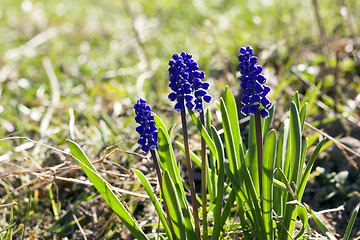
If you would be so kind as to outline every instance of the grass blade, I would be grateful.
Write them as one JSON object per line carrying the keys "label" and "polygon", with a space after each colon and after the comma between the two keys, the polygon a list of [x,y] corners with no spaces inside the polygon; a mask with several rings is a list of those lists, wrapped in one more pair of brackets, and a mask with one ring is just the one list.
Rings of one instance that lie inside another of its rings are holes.
{"label": "grass blade", "polygon": [[101,178],[99,174],[78,144],[71,140],[67,140],[67,143],[72,153],[86,174],[92,182],[95,187],[103,197],[105,200],[114,211],[129,230],[137,239],[144,240],[148,239],[144,232],[140,228],[138,224],[135,219],[134,219],[115,195],[109,186],[109,184],[105,180]]}
{"label": "grass blade", "polygon": [[346,229],[345,234],[343,240],[348,240],[349,238],[353,227],[357,216],[358,214],[360,205],[357,205],[357,206],[354,210],[351,216],[350,220]]}
{"label": "grass blade", "polygon": [[145,176],[138,170],[136,169],[132,169],[144,187],[149,196],[151,201],[153,204],[161,222],[162,222],[164,228],[166,233],[169,238],[172,236],[169,226],[168,222],[163,211],[159,201],[154,192],[149,182]]}
{"label": "grass blade", "polygon": [[337,239],[326,226],[316,215],[310,208],[309,206],[305,204],[305,205],[307,209],[311,214],[315,221],[317,225],[325,236],[329,239],[332,240],[337,240]]}

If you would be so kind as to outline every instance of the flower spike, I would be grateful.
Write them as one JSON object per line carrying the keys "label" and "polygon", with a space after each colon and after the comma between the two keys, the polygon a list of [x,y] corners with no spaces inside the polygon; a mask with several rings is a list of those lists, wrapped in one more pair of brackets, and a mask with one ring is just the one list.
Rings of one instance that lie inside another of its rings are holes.
{"label": "flower spike", "polygon": [[[242,75],[240,78],[241,83],[240,85],[243,89],[244,96],[242,97],[241,101],[245,106],[240,111],[245,115],[255,115],[258,110],[262,118],[267,118],[269,115],[268,109],[273,105],[265,96],[270,92],[270,87],[263,85],[267,82],[265,76],[261,75],[263,68],[260,66],[256,65],[258,58],[254,56],[253,50],[254,49],[250,46],[240,48],[240,54],[238,58],[240,62],[239,65],[240,71]],[[259,107],[261,102],[261,104],[264,108]]]}
{"label": "flower spike", "polygon": [[[201,112],[203,108],[202,104],[202,100],[208,103],[213,99],[207,92],[211,84],[201,81],[205,78],[205,74],[203,71],[199,71],[199,67],[195,60],[192,59],[192,55],[183,51],[181,54],[174,54],[169,62],[169,72],[170,82],[169,86],[173,92],[168,95],[169,101],[178,101],[175,105],[174,109],[178,112],[182,111],[185,106],[191,110],[195,108],[196,111]],[[194,96],[192,95],[194,92]]]}
{"label": "flower spike", "polygon": [[136,122],[140,124],[141,125],[136,128],[136,130],[140,135],[140,139],[138,140],[138,144],[142,146],[141,147],[142,151],[147,152],[151,149],[154,150],[158,148],[157,141],[158,132],[157,129],[156,124],[154,120],[154,116],[152,115],[150,106],[146,104],[146,101],[140,98],[134,105],[136,116],[135,118]]}

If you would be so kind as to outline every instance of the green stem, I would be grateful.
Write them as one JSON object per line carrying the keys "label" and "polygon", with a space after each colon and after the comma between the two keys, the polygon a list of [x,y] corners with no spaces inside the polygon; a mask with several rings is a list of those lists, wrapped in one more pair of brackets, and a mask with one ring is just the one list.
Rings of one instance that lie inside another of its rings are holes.
{"label": "green stem", "polygon": [[185,151],[186,162],[188,171],[189,181],[191,196],[192,205],[194,221],[195,221],[195,229],[198,240],[201,240],[200,223],[198,213],[197,203],[196,196],[195,187],[192,169],[192,165],[190,157],[189,144],[188,139],[188,135],[186,119],[185,105],[182,111],[181,110],[181,115],[182,127],[184,143]]}
{"label": "green stem", "polygon": [[165,196],[163,189],[162,178],[162,174],[160,169],[160,165],[156,154],[155,152],[156,151],[151,149],[150,151],[152,158],[153,159],[157,175],[160,187],[161,193],[162,194],[165,208],[165,210],[168,220],[169,225],[173,240],[177,240],[177,239],[172,222],[171,216],[169,211],[168,206],[166,201]]}
{"label": "green stem", "polygon": [[57,206],[53,196],[52,188],[50,187],[48,190],[51,202],[51,203],[53,210],[55,220],[58,220],[59,218],[59,216]]}
{"label": "green stem", "polygon": [[262,201],[263,203],[262,186],[262,177],[263,157],[263,143],[262,134],[261,119],[259,110],[257,110],[255,116],[255,120],[256,140],[257,148],[258,162],[258,166],[259,182],[260,198],[260,202],[261,210],[263,206]]}
{"label": "green stem", "polygon": [[[203,217],[202,221],[203,227],[203,238],[204,240],[208,240],[208,235],[207,214],[207,178],[206,173],[207,167],[206,150],[206,146],[205,141],[203,137],[201,137],[201,157],[202,161],[201,170],[202,175],[201,179],[202,185],[202,199]],[[205,127],[205,123],[204,110],[200,112],[200,120],[203,126]]]}

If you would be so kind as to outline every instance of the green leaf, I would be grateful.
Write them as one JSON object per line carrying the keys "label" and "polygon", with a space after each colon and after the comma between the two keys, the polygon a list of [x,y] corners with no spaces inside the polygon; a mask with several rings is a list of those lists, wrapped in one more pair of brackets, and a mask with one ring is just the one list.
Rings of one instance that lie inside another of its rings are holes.
{"label": "green leaf", "polygon": [[[238,140],[236,144],[235,144],[233,132],[234,133],[236,132],[231,127],[228,112],[225,105],[224,101],[221,97],[220,99],[220,108],[222,119],[222,124],[224,131],[224,135],[226,146],[227,156],[229,160],[229,165],[231,170],[235,175],[238,179],[240,179],[240,175],[238,163],[239,161],[239,147],[240,137]],[[233,115],[234,113],[230,114]]]}
{"label": "green leaf", "polygon": [[298,91],[296,91],[294,96],[293,101],[295,104],[298,110],[299,108],[300,110],[300,102],[299,95]]}
{"label": "green leaf", "polygon": [[357,205],[357,206],[354,210],[351,217],[347,227],[345,233],[343,240],[348,240],[349,238],[354,224],[359,211],[359,209],[360,205]]}
{"label": "green leaf", "polygon": [[250,116],[249,128],[248,147],[248,151],[247,158],[248,158],[245,162],[250,172],[251,177],[254,184],[257,195],[261,194],[260,193],[259,182],[258,164],[257,155],[256,134],[255,124],[255,120],[254,116]]}
{"label": "green leaf", "polygon": [[184,220],[181,208],[178,197],[177,196],[174,184],[167,170],[166,169],[163,173],[163,184],[165,199],[166,199],[169,210],[170,215],[171,215],[175,233],[178,239],[187,239],[186,234],[186,230],[184,222]]}
{"label": "green leaf", "polygon": [[302,202],[301,201],[310,173],[313,166],[316,158],[319,152],[326,140],[326,138],[324,138],[316,147],[310,157],[304,172],[301,179],[300,184],[298,187],[298,201]]}
{"label": "green leaf", "polygon": [[301,130],[301,133],[304,129],[304,126],[307,113],[307,111],[308,103],[304,103],[306,104],[301,108],[300,113]]}
{"label": "green leaf", "polygon": [[[239,157],[238,155],[240,150],[239,145],[239,144],[242,140],[241,138],[241,134],[239,124],[238,114],[237,107],[235,100],[228,86],[227,86],[224,93],[223,103],[226,110],[226,111],[223,112],[228,114],[228,121],[230,126],[231,132],[233,138],[235,154],[237,161],[239,161]],[[237,162],[237,165],[240,165],[242,163]]]}
{"label": "green leaf", "polygon": [[[238,206],[238,213],[240,218],[241,224],[243,229],[248,229],[248,222],[249,221],[253,226],[254,224],[254,218],[253,214],[255,211],[253,205],[248,202],[247,199],[246,195],[243,190],[236,178],[231,171],[228,165],[226,163],[225,165],[225,169],[226,175],[229,179],[233,187],[233,188],[230,194],[233,192],[237,193],[236,194],[236,199]],[[251,210],[246,212],[248,214],[248,221],[247,221],[245,215],[244,207],[243,206]],[[249,232],[245,231],[244,234],[246,238],[244,239],[249,239],[250,235]]]}
{"label": "green leaf", "polygon": [[273,120],[275,111],[275,103],[273,103],[273,104],[269,110],[269,117],[265,119],[263,119],[262,124],[263,127],[262,128],[263,138],[264,140],[269,130]]}
{"label": "green leaf", "polygon": [[300,160],[299,168],[299,172],[297,181],[298,185],[300,182],[303,170],[305,158],[306,156],[306,152],[308,145],[308,138],[306,137],[303,144],[302,149]]}
{"label": "green leaf", "polygon": [[196,239],[196,236],[193,222],[191,216],[190,210],[186,201],[186,198],[179,171],[179,169],[176,164],[174,155],[173,150],[168,137],[167,132],[160,127],[158,130],[158,150],[160,161],[161,166],[164,172],[166,169],[174,184],[178,200],[180,203],[181,209],[183,209],[183,213],[187,236],[191,239]]}
{"label": "green leaf", "polygon": [[132,169],[144,187],[150,198],[150,199],[154,206],[156,211],[168,237],[171,238],[171,233],[168,222],[163,211],[159,201],[154,192],[149,182],[145,176],[138,170],[136,169]]}
{"label": "green leaf", "polygon": [[220,237],[220,233],[223,227],[220,222],[221,222],[221,213],[223,200],[224,192],[225,171],[224,166],[225,159],[224,156],[223,143],[222,145],[221,139],[215,128],[212,125],[211,129],[212,131],[212,135],[214,138],[216,148],[218,164],[218,176],[217,187],[218,191],[216,199],[216,204],[214,212],[214,226],[212,235],[211,239],[215,239],[216,240]]}
{"label": "green leaf", "polygon": [[140,228],[138,224],[115,195],[111,189],[111,185],[107,183],[104,179],[102,179],[97,171],[89,160],[86,155],[80,147],[74,141],[70,140],[66,140],[69,147],[76,160],[78,161],[80,165],[95,187],[113,210],[119,217],[124,224],[135,237],[136,238],[142,240],[146,240],[148,239],[144,232]]}
{"label": "green leaf", "polygon": [[217,155],[214,142],[213,142],[205,128],[201,123],[199,119],[197,118],[195,114],[192,110],[188,109],[188,111],[192,119],[198,130],[201,134],[204,139],[210,150],[214,156],[218,156]]}
{"label": "green leaf", "polygon": [[316,215],[310,208],[309,206],[305,204],[305,205],[307,209],[311,214],[315,221],[318,227],[319,227],[323,234],[325,234],[328,239],[333,240],[337,240],[337,239],[326,226]]}
{"label": "green leaf", "polygon": [[259,201],[258,200],[259,197],[256,193],[255,187],[251,176],[246,166],[243,164],[242,168],[242,172],[246,187],[246,190],[248,194],[249,198],[248,200],[249,204],[253,205],[255,222],[253,227],[255,227],[257,236],[256,239],[263,240],[267,239],[266,230],[265,231],[264,220],[262,214],[262,210],[261,210]]}
{"label": "green leaf", "polygon": [[[300,119],[296,103],[291,102],[290,111],[290,129],[287,150],[288,151],[287,158],[285,162],[289,161],[289,168],[284,170],[286,170],[285,174],[290,182],[294,182],[297,187],[298,185],[298,181],[297,183],[299,172],[300,159],[301,153],[301,132]],[[294,207],[290,205],[286,205],[285,209],[283,222],[285,227],[291,235],[293,231],[295,225],[295,221],[291,221],[293,214]],[[287,234],[285,230],[282,229],[278,239],[286,239]],[[292,196],[288,193],[287,196],[284,200],[286,202],[291,199]],[[293,98],[296,100],[298,96]]]}
{"label": "green leaf", "polygon": [[263,187],[263,214],[265,229],[266,229],[267,239],[272,240],[273,238],[272,212],[273,206],[273,174],[275,161],[276,141],[276,134],[275,130],[271,130],[268,134],[265,140],[263,158],[263,179],[262,183]]}
{"label": "green leaf", "polygon": [[[216,166],[216,162],[215,157],[211,151],[210,152],[208,156],[209,160],[209,166],[211,170],[210,179],[208,183],[208,191],[210,196],[210,200],[212,203],[215,199],[217,194],[217,185],[216,180],[217,182]],[[207,131],[211,134],[209,136],[212,138],[211,132],[212,118],[210,109],[207,109],[206,116],[206,127]]]}
{"label": "green leaf", "polygon": [[294,239],[298,239],[303,236],[306,228],[308,224],[308,216],[307,211],[305,206],[298,201],[296,200],[294,200],[289,202],[286,204],[295,205],[296,205],[297,212],[303,225],[302,226],[302,227]]}
{"label": "green leaf", "polygon": [[273,182],[274,186],[280,189],[281,190],[285,191],[289,191],[285,184],[284,183],[280,181],[275,178],[274,177]]}

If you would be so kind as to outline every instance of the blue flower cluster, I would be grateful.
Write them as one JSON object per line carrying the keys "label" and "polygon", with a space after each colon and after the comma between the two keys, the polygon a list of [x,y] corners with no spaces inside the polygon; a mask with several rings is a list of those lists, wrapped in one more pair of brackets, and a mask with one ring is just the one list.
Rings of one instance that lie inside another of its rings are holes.
{"label": "blue flower cluster", "polygon": [[[205,75],[203,71],[199,71],[199,67],[197,63],[192,59],[192,55],[183,51],[181,55],[177,54],[174,54],[169,62],[169,72],[170,82],[169,86],[174,92],[170,93],[168,97],[170,101],[177,101],[174,108],[178,113],[184,109],[184,104],[191,110],[195,108],[196,111],[201,112],[203,109],[202,100],[209,103],[213,98],[209,95],[208,95],[206,90],[209,90],[210,84],[201,80],[204,79]],[[194,92],[195,97],[191,94]]]}
{"label": "blue flower cluster", "polygon": [[156,125],[156,123],[154,120],[154,116],[152,115],[150,106],[146,104],[146,101],[140,98],[134,105],[134,107],[136,115],[135,120],[140,126],[137,127],[136,130],[140,135],[140,139],[138,140],[138,144],[141,145],[141,149],[145,152],[148,152],[150,148],[151,150],[157,149],[157,141],[158,133]]}
{"label": "blue flower cluster", "polygon": [[[240,111],[245,115],[254,115],[258,109],[262,118],[267,118],[269,115],[268,109],[273,105],[265,96],[270,92],[270,87],[263,85],[267,82],[265,76],[261,75],[263,69],[261,66],[255,65],[259,59],[254,56],[252,46],[246,46],[248,47],[239,49],[241,54],[238,56],[239,62],[240,60],[239,67],[242,75],[240,78],[244,96],[242,97],[241,101],[245,106]],[[261,103],[264,108],[259,107]]]}

